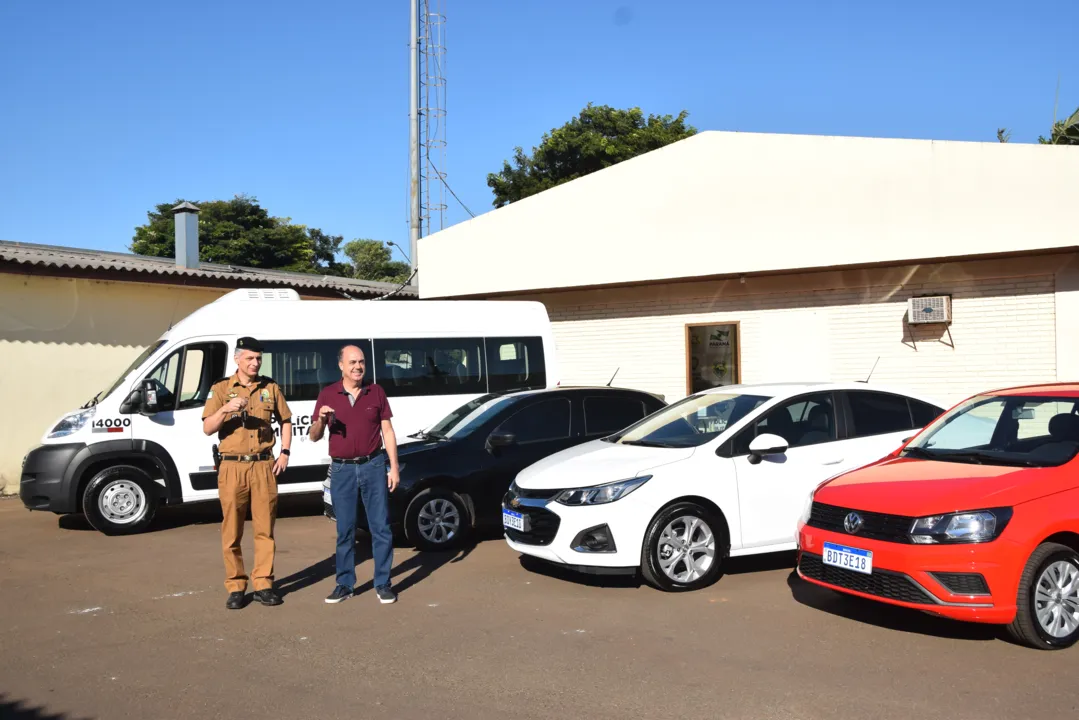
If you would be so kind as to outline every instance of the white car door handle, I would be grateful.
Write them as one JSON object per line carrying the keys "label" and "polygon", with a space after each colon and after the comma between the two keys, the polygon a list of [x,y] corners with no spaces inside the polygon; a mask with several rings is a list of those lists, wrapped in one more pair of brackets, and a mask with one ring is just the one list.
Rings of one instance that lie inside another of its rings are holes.
{"label": "white car door handle", "polygon": [[843,462],[844,458],[840,458],[831,460],[821,463],[824,465],[835,465],[839,464]]}

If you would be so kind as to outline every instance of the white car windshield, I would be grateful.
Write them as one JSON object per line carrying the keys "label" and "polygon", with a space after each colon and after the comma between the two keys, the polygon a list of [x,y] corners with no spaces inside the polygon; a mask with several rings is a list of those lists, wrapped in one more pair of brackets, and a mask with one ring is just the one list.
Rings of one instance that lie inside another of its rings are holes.
{"label": "white car windshield", "polygon": [[1040,467],[1060,465],[1072,459],[1079,451],[1079,398],[1023,396],[978,396],[960,405],[936,420],[903,450],[903,455],[952,462]]}
{"label": "white car windshield", "polygon": [[674,448],[696,447],[707,443],[770,398],[766,396],[742,394],[706,393],[688,397],[659,411],[607,440],[622,444]]}

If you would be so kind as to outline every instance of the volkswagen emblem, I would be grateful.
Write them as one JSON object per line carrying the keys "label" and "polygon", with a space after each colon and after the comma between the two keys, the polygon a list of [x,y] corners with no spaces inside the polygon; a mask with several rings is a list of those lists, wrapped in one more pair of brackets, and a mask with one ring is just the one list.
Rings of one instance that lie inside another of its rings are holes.
{"label": "volkswagen emblem", "polygon": [[856,512],[851,512],[844,518],[844,528],[848,534],[855,534],[859,532],[863,525],[863,518]]}

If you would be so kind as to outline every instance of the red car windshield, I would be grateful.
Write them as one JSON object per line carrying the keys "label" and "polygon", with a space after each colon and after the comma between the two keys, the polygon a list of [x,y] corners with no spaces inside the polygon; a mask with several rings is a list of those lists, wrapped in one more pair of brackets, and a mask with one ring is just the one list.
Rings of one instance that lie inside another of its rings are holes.
{"label": "red car windshield", "polygon": [[903,451],[903,455],[944,461],[1039,467],[1059,466],[1072,460],[1079,451],[1079,398],[1032,396],[979,396],[967,401],[935,421]]}

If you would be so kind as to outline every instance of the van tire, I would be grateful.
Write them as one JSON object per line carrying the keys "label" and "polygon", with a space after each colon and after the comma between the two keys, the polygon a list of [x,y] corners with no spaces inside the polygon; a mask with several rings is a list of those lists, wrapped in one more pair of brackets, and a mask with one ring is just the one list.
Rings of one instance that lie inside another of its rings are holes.
{"label": "van tire", "polygon": [[146,529],[154,518],[159,501],[159,491],[157,485],[143,469],[129,465],[120,465],[107,468],[96,474],[87,484],[82,495],[83,513],[90,525],[103,534],[113,536],[139,533]]}
{"label": "van tire", "polygon": [[[693,591],[706,587],[716,582],[722,573],[729,548],[726,523],[711,510],[694,502],[685,501],[676,503],[663,509],[654,517],[645,534],[641,552],[641,568],[643,577],[648,584],[658,589],[669,592]],[[683,535],[695,518],[698,522],[694,533],[686,547],[689,551],[684,560],[677,560],[668,569],[674,575],[679,575],[678,568],[682,569],[687,576],[680,580],[663,569],[663,561],[680,552],[662,536],[668,525],[675,524],[675,545],[684,539],[676,534],[680,527]],[[713,554],[707,568],[696,577],[688,577],[690,568],[687,560],[691,558],[699,562],[701,558],[700,548],[694,549],[695,542],[706,538],[705,529],[710,535]]]}
{"label": "van tire", "polygon": [[[458,548],[472,527],[472,518],[466,502],[460,495],[444,488],[432,487],[418,493],[409,504],[404,517],[404,530],[407,540],[421,551],[438,551]],[[442,533],[430,529],[420,530],[421,512],[430,523],[432,515],[442,520]],[[444,536],[447,529],[452,529],[452,536],[443,541],[438,541],[439,535]]]}

